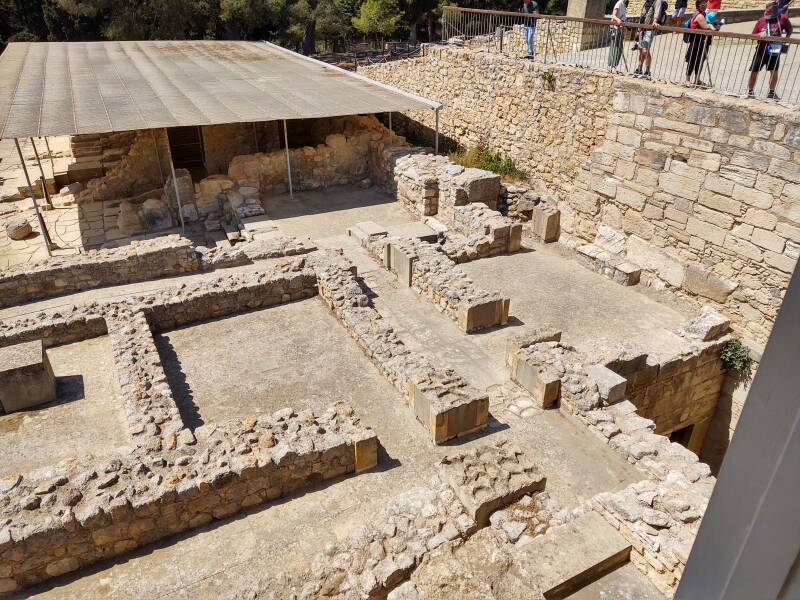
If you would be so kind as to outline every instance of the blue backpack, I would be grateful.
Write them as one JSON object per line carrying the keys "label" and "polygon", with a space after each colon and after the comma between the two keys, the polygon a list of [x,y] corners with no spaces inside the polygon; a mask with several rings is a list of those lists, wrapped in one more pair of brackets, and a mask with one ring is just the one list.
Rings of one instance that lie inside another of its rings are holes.
{"label": "blue backpack", "polygon": [[[691,29],[691,23],[694,18],[698,13],[696,11],[690,15],[688,19],[684,20],[683,25],[682,23],[683,28],[687,29]],[[691,40],[691,35],[688,31],[683,33],[683,37],[682,39],[683,43],[687,43],[688,44]]]}

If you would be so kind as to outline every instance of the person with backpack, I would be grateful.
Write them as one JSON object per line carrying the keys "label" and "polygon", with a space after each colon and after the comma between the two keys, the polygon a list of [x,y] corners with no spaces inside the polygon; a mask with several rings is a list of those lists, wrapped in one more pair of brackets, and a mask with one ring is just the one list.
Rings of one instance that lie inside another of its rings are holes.
{"label": "person with backpack", "polygon": [[608,57],[608,65],[612,71],[617,69],[623,53],[623,45],[625,34],[624,24],[626,17],[626,11],[629,0],[617,0],[613,8],[611,16],[612,25],[610,27],[610,39]]}
{"label": "person with backpack", "polygon": [[[686,85],[703,86],[707,85],[700,78],[702,68],[705,62],[706,57],[711,40],[711,36],[708,35],[685,33],[684,40],[688,45],[685,57],[685,62],[687,63],[686,80]],[[715,30],[714,26],[706,20],[706,13],[707,5],[705,0],[696,0],[696,11],[689,21],[689,30]]]}
{"label": "person with backpack", "polygon": [[650,68],[652,60],[651,49],[652,43],[656,33],[654,25],[662,25],[665,23],[668,4],[666,0],[645,0],[642,9],[640,19],[641,24],[653,27],[652,29],[639,30],[638,47],[639,51],[638,64],[633,74],[645,77],[650,77],[651,73]]}
{"label": "person with backpack", "polygon": [[673,24],[679,23],[685,13],[688,4],[688,0],[676,0],[675,6],[672,15],[673,20]]}
{"label": "person with backpack", "polygon": [[[534,58],[535,45],[534,43],[535,37],[536,19],[531,18],[527,18],[523,20],[522,29],[526,41],[527,51],[527,58]],[[527,14],[535,14],[539,12],[539,4],[534,0],[523,0],[523,3],[519,10],[519,12]]]}
{"label": "person with backpack", "polygon": [[[775,91],[778,80],[780,61],[780,55],[788,52],[788,45],[775,41],[759,41],[756,46],[756,50],[750,68],[750,73],[748,83],[748,97],[755,97],[754,90],[760,70],[765,67],[769,74],[769,90],[767,98],[780,100]],[[790,37],[793,31],[793,27],[787,16],[779,12],[777,2],[771,2],[766,5],[764,14],[756,23],[752,33],[761,37]]]}

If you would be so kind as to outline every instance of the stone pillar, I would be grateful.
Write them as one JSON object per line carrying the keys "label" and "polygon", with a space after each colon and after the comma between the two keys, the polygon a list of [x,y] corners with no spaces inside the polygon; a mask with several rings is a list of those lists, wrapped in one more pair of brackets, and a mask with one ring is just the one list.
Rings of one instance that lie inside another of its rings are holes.
{"label": "stone pillar", "polygon": [[37,340],[2,348],[0,350],[0,403],[6,413],[25,409],[56,400],[56,386],[55,377],[44,348],[42,340]]}
{"label": "stone pillar", "polygon": [[[608,37],[608,27],[597,24],[574,23],[572,25],[577,33],[577,39],[579,42],[579,50],[583,50],[597,47],[601,44],[607,43]],[[568,0],[567,13],[567,17],[590,19],[603,19],[605,15],[605,2],[602,0]],[[574,35],[571,39],[575,39]]]}

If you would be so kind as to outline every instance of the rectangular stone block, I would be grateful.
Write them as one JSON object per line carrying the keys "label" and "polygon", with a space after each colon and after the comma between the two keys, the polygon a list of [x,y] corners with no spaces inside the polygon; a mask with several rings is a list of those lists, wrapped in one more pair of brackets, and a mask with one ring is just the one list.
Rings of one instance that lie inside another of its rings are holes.
{"label": "rectangular stone block", "polygon": [[533,210],[534,232],[541,240],[547,243],[557,241],[560,233],[560,212],[552,207],[538,206]]}
{"label": "rectangular stone block", "polygon": [[42,339],[33,341],[0,348],[0,402],[5,412],[9,413],[15,411],[22,410],[56,400],[56,386],[55,377],[44,347]]}
{"label": "rectangular stone block", "polygon": [[597,384],[599,393],[602,400],[609,404],[614,404],[624,399],[627,385],[627,380],[613,371],[603,365],[598,365],[587,366],[587,372],[590,378]]}
{"label": "rectangular stone block", "polygon": [[430,380],[415,383],[408,381],[406,385],[406,398],[413,409],[418,421],[424,425],[429,432],[435,444],[442,444],[448,440],[484,429],[488,422],[488,397],[467,386],[459,390],[447,389],[447,382],[434,374]]}
{"label": "rectangular stone block", "polygon": [[510,299],[502,299],[469,305],[463,302],[459,307],[458,320],[459,327],[467,333],[507,323]]}
{"label": "rectangular stone block", "polygon": [[378,440],[376,435],[355,441],[354,445],[355,459],[355,470],[357,473],[372,468],[377,465],[378,459]]}
{"label": "rectangular stone block", "polygon": [[517,223],[510,226],[508,246],[507,250],[510,254],[518,251],[521,249],[522,235],[522,224]]}
{"label": "rectangular stone block", "polygon": [[387,230],[383,226],[371,221],[363,221],[355,224],[347,229],[347,234],[361,241],[387,236]]}
{"label": "rectangular stone block", "polygon": [[524,361],[517,358],[512,360],[511,379],[517,383],[531,394],[537,407],[544,409],[553,405],[559,397],[561,380],[555,372],[535,367]]}
{"label": "rectangular stone block", "polygon": [[391,268],[397,275],[400,282],[407,287],[411,287],[412,279],[413,265],[414,259],[408,256],[404,251],[400,249],[394,244],[390,244],[389,248]]}

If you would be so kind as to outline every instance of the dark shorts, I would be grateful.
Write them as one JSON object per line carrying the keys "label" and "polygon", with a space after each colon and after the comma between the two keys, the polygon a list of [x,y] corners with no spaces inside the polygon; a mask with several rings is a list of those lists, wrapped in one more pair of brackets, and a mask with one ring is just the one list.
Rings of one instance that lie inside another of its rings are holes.
{"label": "dark shorts", "polygon": [[765,49],[763,50],[757,50],[753,58],[750,69],[751,72],[757,72],[765,67],[769,71],[773,71],[778,70],[780,61],[780,54],[771,54]]}

